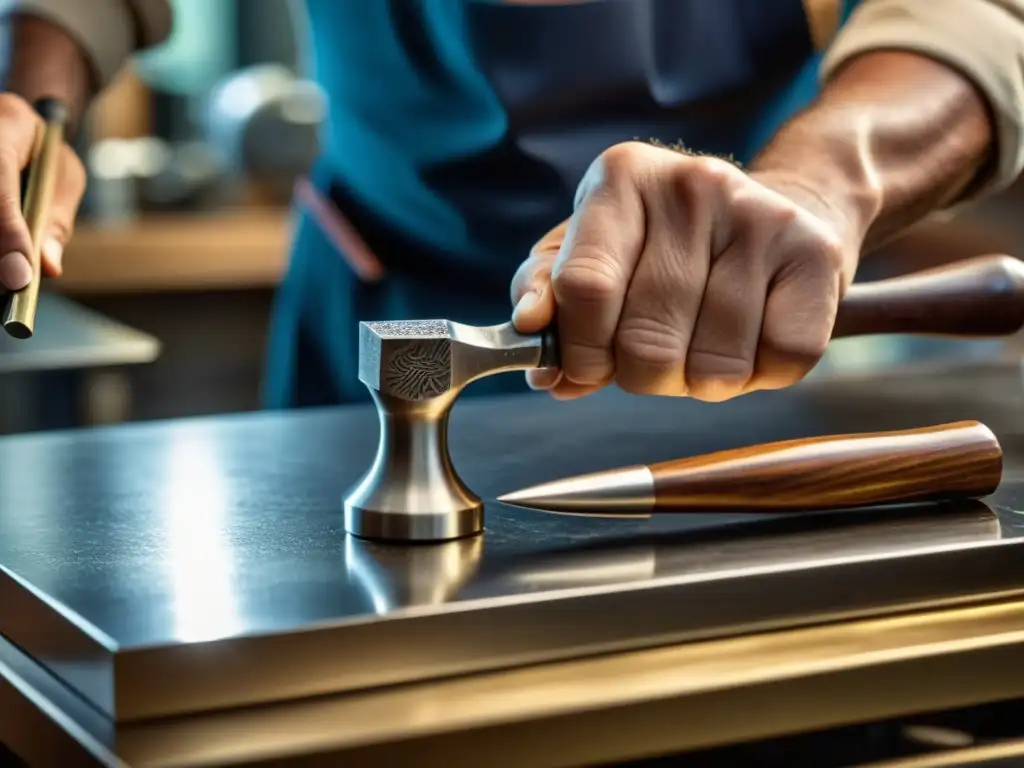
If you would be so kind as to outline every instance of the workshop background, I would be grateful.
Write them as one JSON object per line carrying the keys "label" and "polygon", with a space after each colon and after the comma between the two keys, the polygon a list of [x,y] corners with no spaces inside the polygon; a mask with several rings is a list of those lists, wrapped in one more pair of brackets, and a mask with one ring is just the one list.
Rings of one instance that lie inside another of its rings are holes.
{"label": "workshop background", "polygon": [[[172,40],[158,50],[137,59],[93,109],[77,143],[89,170],[90,183],[75,236],[65,256],[65,277],[47,285],[38,320],[40,331],[30,343],[0,339],[0,433],[258,409],[261,373],[272,295],[287,262],[292,188],[312,162],[325,109],[317,87],[304,80],[305,22],[301,3],[284,0],[176,0],[177,24]],[[857,279],[873,279],[985,253],[1024,253],[1024,221],[1017,215],[1024,189],[1019,187],[951,220],[928,222],[866,261]],[[886,337],[837,341],[814,375],[907,363],[926,355],[1004,355],[1008,342],[959,342]]]}

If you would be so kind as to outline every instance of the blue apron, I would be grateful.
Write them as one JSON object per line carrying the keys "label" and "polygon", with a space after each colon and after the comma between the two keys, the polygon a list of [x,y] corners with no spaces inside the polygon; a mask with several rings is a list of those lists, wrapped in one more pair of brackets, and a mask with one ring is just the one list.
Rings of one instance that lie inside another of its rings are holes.
{"label": "blue apron", "polygon": [[[440,317],[473,324],[500,323],[510,318],[509,282],[535,240],[571,213],[574,190],[590,162],[610,145],[637,138],[682,141],[693,149],[749,160],[785,120],[815,97],[820,53],[814,47],[805,0],[612,0],[526,4],[493,0],[306,0],[313,45],[312,69],[330,104],[323,155],[311,176],[312,186],[343,215],[383,266],[384,278],[372,284],[361,279],[317,218],[299,205],[291,262],[276,298],[263,396],[269,408],[324,405],[359,400],[368,396],[356,376],[358,320]],[[522,390],[523,377],[512,374],[476,382],[467,395]]]}

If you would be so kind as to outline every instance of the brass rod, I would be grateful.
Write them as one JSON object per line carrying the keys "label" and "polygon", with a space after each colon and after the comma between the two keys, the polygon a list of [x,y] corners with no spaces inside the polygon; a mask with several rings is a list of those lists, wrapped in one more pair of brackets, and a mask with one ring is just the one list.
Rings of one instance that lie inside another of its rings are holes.
{"label": "brass rod", "polygon": [[31,282],[20,290],[10,293],[2,317],[2,325],[9,335],[18,339],[28,339],[33,335],[41,278],[41,251],[48,221],[61,158],[68,115],[66,108],[55,99],[42,99],[34,104],[43,121],[38,132],[28,168],[28,177],[23,194],[23,212],[29,230],[32,246],[28,256],[32,272]]}

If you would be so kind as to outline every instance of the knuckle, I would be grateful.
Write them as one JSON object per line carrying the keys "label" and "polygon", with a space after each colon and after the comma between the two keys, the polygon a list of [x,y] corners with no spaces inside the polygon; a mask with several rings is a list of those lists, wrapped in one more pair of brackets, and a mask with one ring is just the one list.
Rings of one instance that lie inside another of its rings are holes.
{"label": "knuckle", "polygon": [[538,280],[548,279],[550,273],[550,264],[540,257],[530,255],[519,267],[513,277],[510,287],[511,298],[514,305]]}
{"label": "knuckle", "polygon": [[706,180],[700,172],[695,172],[693,163],[686,162],[674,168],[669,182],[673,196],[678,203],[686,208],[692,208],[699,204],[706,198],[708,189]]}
{"label": "knuckle", "polygon": [[704,183],[724,188],[731,185],[735,179],[736,169],[729,163],[719,158],[711,157],[701,157],[693,159],[694,169],[699,175]]}
{"label": "knuckle", "polygon": [[688,378],[700,380],[745,381],[753,374],[754,362],[751,357],[738,353],[708,347],[696,348],[691,347],[687,355]]}
{"label": "knuckle", "polygon": [[48,229],[50,234],[60,242],[65,245],[70,241],[74,227],[73,223],[62,217],[56,217],[50,221]]}
{"label": "knuckle", "polygon": [[662,367],[681,365],[685,356],[685,342],[679,330],[663,320],[640,316],[631,315],[622,319],[616,333],[616,345],[621,355],[643,365]]}
{"label": "knuckle", "polygon": [[805,330],[797,331],[792,329],[774,330],[768,328],[763,331],[761,341],[761,349],[768,353],[768,359],[776,362],[785,369],[792,369],[805,373],[811,370],[819,361],[826,351],[828,344],[827,335]]}
{"label": "knuckle", "polygon": [[614,259],[599,249],[577,247],[570,258],[552,273],[552,283],[558,301],[601,302],[609,301],[616,296],[622,283],[621,272],[615,265]]}
{"label": "knuckle", "polygon": [[748,229],[759,225],[764,217],[764,203],[760,196],[754,193],[748,188],[735,190],[728,196],[729,213],[736,225]]}
{"label": "knuckle", "polygon": [[9,190],[0,190],[0,226],[7,228],[15,224],[22,225],[21,202],[17,195]]}
{"label": "knuckle", "polygon": [[529,258],[534,259],[548,257],[553,258],[558,252],[568,230],[570,219],[566,219],[550,230],[533,245],[529,253]]}
{"label": "knuckle", "polygon": [[789,204],[781,204],[773,206],[766,218],[773,226],[776,231],[780,231],[794,226],[798,224],[801,218],[801,212],[795,205]]}
{"label": "knuckle", "polygon": [[832,273],[840,272],[844,267],[846,255],[843,245],[838,236],[828,233],[820,233],[817,244],[814,250],[818,261],[827,273]]}
{"label": "knuckle", "polygon": [[22,169],[19,155],[16,149],[8,144],[0,145],[0,177],[7,178],[16,178]]}
{"label": "knuckle", "polygon": [[0,116],[18,119],[34,118],[35,114],[30,105],[25,99],[20,96],[10,92],[4,92],[0,94]]}
{"label": "knuckle", "polygon": [[602,171],[601,176],[611,182],[630,174],[637,165],[640,148],[636,143],[627,142],[614,145],[602,152],[598,159],[598,163]]}

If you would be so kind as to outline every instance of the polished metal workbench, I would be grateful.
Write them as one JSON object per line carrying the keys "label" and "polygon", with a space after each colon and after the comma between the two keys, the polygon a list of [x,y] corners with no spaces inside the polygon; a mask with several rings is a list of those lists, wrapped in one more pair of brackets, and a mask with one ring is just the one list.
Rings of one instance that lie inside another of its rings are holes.
{"label": "polished metal workbench", "polygon": [[491,505],[484,537],[440,546],[386,547],[345,538],[339,498],[368,462],[377,437],[373,413],[365,407],[184,421],[0,439],[0,740],[40,764],[125,764],[134,766],[269,765],[303,756],[330,764],[398,764],[481,765],[479,748],[497,740],[487,766],[586,764],[1024,694],[1024,597],[1024,391],[1017,363],[994,364],[812,382],[790,391],[749,396],[720,406],[607,392],[569,404],[535,396],[459,403],[452,419],[452,448],[462,476],[486,497],[562,475],[788,437],[918,426],[968,418],[983,420],[1000,436],[1007,454],[1004,485],[983,503],[790,517],[679,516],[643,522],[559,517]]}
{"label": "polished metal workbench", "polygon": [[123,375],[124,368],[153,362],[161,352],[161,343],[150,335],[92,311],[58,294],[44,292],[40,294],[34,336],[27,340],[16,340],[0,332],[0,434],[125,420],[130,405],[129,387]]}
{"label": "polished metal workbench", "polygon": [[160,350],[160,343],[151,336],[87,309],[58,294],[43,292],[40,296],[33,339],[15,340],[4,334],[0,334],[0,374],[31,373],[149,363],[156,359]]}

